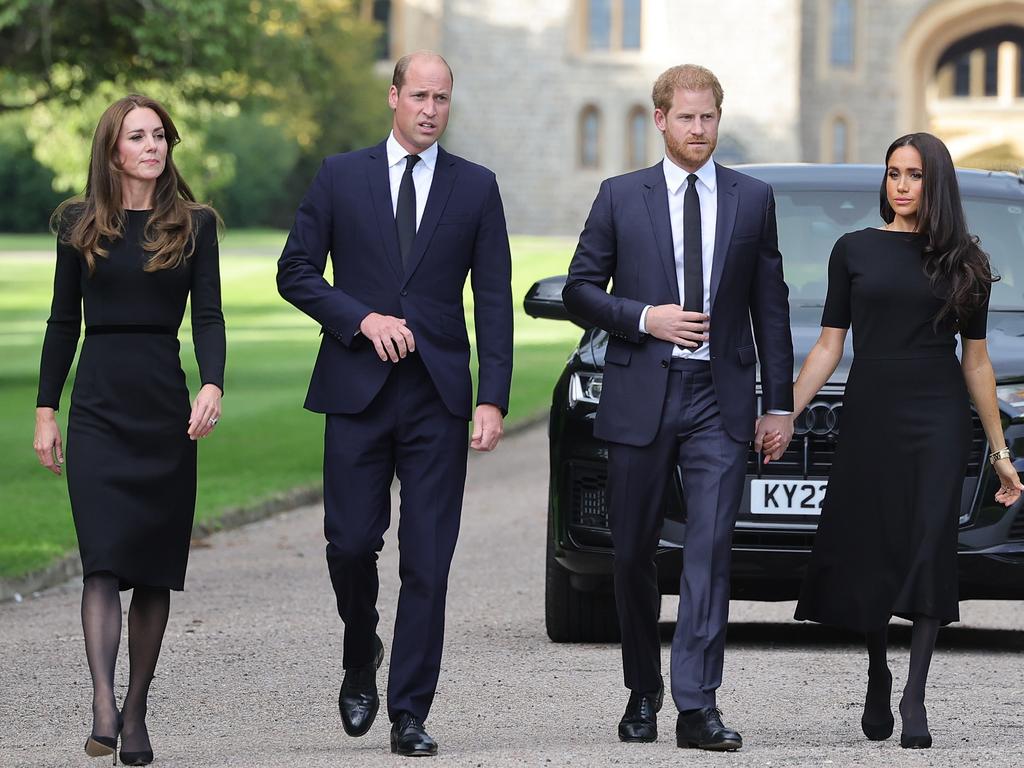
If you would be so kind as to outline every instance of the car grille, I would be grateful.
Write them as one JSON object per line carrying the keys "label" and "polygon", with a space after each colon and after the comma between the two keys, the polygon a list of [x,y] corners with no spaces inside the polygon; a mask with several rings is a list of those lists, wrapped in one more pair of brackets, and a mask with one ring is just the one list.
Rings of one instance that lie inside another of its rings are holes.
{"label": "car grille", "polygon": [[572,462],[570,466],[570,484],[572,524],[579,527],[608,530],[608,521],[606,498],[607,472],[604,466]]}
{"label": "car grille", "polygon": [[[752,448],[748,454],[747,475],[759,477],[787,476],[794,477],[827,477],[830,473],[840,429],[838,419],[842,405],[841,391],[819,395],[797,421],[797,430],[789,446],[781,458],[766,465]],[[972,434],[966,476],[977,477],[981,469],[987,443],[980,419],[972,408]]]}

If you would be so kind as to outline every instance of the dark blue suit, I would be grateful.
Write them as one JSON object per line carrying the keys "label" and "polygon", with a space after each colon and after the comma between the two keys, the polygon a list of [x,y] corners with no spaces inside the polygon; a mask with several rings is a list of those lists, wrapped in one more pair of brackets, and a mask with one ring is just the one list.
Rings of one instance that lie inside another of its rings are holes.
{"label": "dark blue suit", "polygon": [[791,410],[793,357],[787,292],[778,248],[773,193],[768,185],[735,171],[716,165],[718,208],[710,293],[710,365],[695,362],[683,371],[672,361],[673,344],[639,332],[640,315],[645,305],[680,304],[664,170],[661,164],[603,182],[572,260],[563,296],[568,311],[610,332],[603,387],[594,433],[609,443],[609,513],[616,554],[616,596],[622,629],[625,684],[634,691],[649,692],[661,686],[657,578],[653,559],[662,522],[664,493],[676,465],[682,474],[688,518],[679,617],[673,648],[673,693],[680,710],[714,705],[721,674],[728,609],[731,533],[742,490],[747,445],[755,432],[755,367],[760,352],[764,410]]}
{"label": "dark blue suit", "polygon": [[[277,268],[280,294],[319,323],[324,334],[304,406],[327,415],[324,468],[325,528],[329,569],[345,626],[344,665],[347,669],[371,662],[377,619],[377,555],[390,522],[390,487],[395,474],[400,478],[402,503],[399,527],[401,587],[389,675],[388,706],[392,720],[403,710],[425,720],[437,683],[442,647],[447,576],[458,533],[468,442],[467,422],[473,411],[469,340],[464,316],[463,291],[467,276],[471,276],[479,369],[477,403],[489,403],[507,412],[512,366],[511,262],[504,213],[493,172],[439,149],[430,190],[412,248],[408,272],[402,267],[391,195],[385,144],[326,159],[301,204]],[[381,361],[371,343],[359,333],[360,322],[370,311],[405,318],[417,350],[396,364]],[[323,279],[328,252],[332,260],[333,285]]]}

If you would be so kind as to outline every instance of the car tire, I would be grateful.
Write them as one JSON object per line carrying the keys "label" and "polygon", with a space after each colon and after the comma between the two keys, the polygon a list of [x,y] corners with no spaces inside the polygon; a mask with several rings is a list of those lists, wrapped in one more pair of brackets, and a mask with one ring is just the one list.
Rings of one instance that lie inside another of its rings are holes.
{"label": "car tire", "polygon": [[614,596],[609,581],[608,588],[589,591],[580,590],[573,587],[570,573],[555,560],[553,536],[549,533],[547,544],[545,592],[545,614],[547,634],[552,641],[560,643],[581,642],[604,643],[620,641],[620,631]]}

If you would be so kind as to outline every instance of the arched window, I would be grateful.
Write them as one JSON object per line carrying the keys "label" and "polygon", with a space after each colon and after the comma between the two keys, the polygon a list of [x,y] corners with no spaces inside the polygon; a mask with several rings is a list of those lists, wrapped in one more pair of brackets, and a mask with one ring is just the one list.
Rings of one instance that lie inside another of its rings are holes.
{"label": "arched window", "polygon": [[845,163],[849,162],[849,127],[847,121],[841,117],[836,117],[833,122],[831,128],[832,133],[831,138],[831,162],[836,163]]}
{"label": "arched window", "polygon": [[628,149],[627,153],[629,169],[638,169],[647,165],[647,141],[649,128],[648,123],[648,116],[646,110],[640,106],[635,106],[629,113],[627,120]]}
{"label": "arched window", "polygon": [[854,0],[832,0],[830,26],[830,60],[833,67],[852,68],[854,64],[855,32],[855,13]]}
{"label": "arched window", "polygon": [[600,165],[600,112],[594,105],[588,105],[581,110],[579,120],[579,164],[581,168],[597,169]]}

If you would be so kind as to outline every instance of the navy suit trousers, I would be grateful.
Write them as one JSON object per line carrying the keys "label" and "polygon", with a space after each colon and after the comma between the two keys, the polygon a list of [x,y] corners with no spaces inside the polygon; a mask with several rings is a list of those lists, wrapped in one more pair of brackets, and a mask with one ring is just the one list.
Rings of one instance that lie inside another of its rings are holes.
{"label": "navy suit trousers", "polygon": [[396,474],[401,484],[401,504],[398,530],[401,584],[392,646],[387,700],[391,720],[405,711],[425,721],[436,689],[442,653],[447,580],[459,530],[468,448],[467,421],[453,415],[445,406],[419,356],[415,352],[396,364],[370,406],[358,414],[328,414],[325,421],[324,496],[328,564],[340,616],[345,624],[343,665],[346,669],[371,663],[378,620],[376,605],[379,584],[376,561],[390,522],[391,485]]}
{"label": "navy suit trousers", "polygon": [[664,517],[665,493],[677,466],[681,472],[686,515],[686,529],[678,617],[672,645],[671,691],[679,710],[716,706],[716,690],[721,684],[729,600],[732,532],[742,494],[748,444],[733,439],[722,425],[709,364],[685,360],[682,370],[671,370],[659,429],[652,443],[641,447],[609,442],[609,520],[615,550],[614,573],[616,602],[621,626],[624,685],[637,692],[652,692],[661,687],[658,580],[654,558]]}

